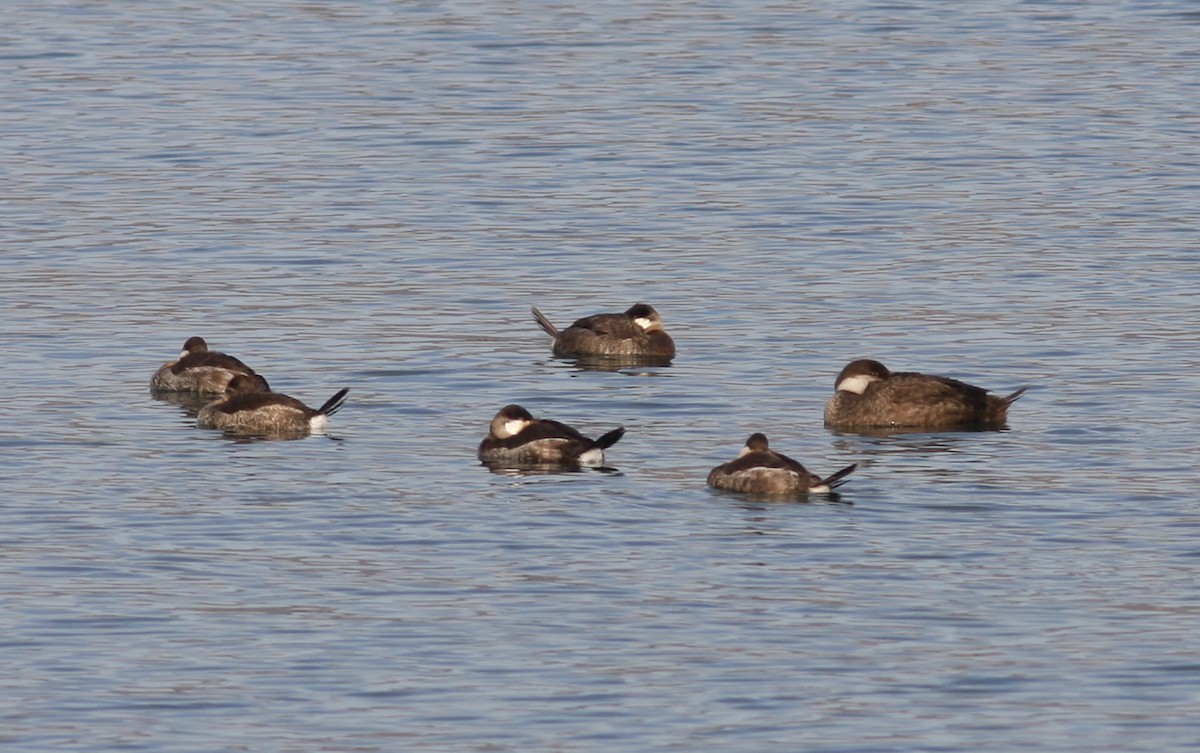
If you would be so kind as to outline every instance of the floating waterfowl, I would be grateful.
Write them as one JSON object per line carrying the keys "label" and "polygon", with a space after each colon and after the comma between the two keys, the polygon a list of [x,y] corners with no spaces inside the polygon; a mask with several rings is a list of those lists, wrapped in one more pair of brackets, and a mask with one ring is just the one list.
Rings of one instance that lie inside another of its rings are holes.
{"label": "floating waterfowl", "polygon": [[491,421],[489,432],[478,448],[478,459],[490,464],[543,465],[603,465],[604,451],[620,440],[626,430],[622,427],[612,430],[593,440],[568,425],[552,420],[534,418],[529,411],[519,405],[511,404],[501,409]]}
{"label": "floating waterfowl", "polygon": [[598,314],[579,319],[561,331],[535,307],[531,308],[534,319],[545,332],[554,338],[553,354],[564,357],[613,357],[620,358],[669,360],[675,356],[675,343],[663,327],[661,316],[652,306],[638,302],[623,313]]}
{"label": "floating waterfowl", "polygon": [[318,409],[310,408],[300,401],[287,395],[259,389],[253,379],[244,375],[237,375],[229,381],[223,398],[206,406],[198,412],[197,421],[200,426],[239,433],[258,434],[299,434],[324,431],[328,423],[328,418],[341,409],[349,388],[338,391]]}
{"label": "floating waterfowl", "polygon": [[835,393],[825,407],[824,422],[827,427],[838,429],[881,428],[902,428],[936,430],[968,428],[1000,428],[1005,425],[1009,408],[1028,388],[1023,387],[1004,397],[990,394],[988,390],[950,378],[911,372],[890,372],[880,361],[861,359],[849,363],[839,374],[835,383]]}
{"label": "floating waterfowl", "polygon": [[806,494],[827,493],[844,483],[846,477],[857,468],[857,464],[850,465],[824,478],[810,472],[800,463],[769,448],[768,438],[763,433],[753,433],[736,459],[716,467],[708,474],[707,483],[712,487],[751,495],[795,498]]}
{"label": "floating waterfowl", "polygon": [[249,376],[257,388],[266,391],[270,389],[266,380],[237,358],[215,351],[209,350],[206,341],[196,335],[186,341],[179,357],[162,365],[153,376],[150,385],[152,391],[171,392],[186,392],[207,395],[221,395],[232,378],[237,375]]}

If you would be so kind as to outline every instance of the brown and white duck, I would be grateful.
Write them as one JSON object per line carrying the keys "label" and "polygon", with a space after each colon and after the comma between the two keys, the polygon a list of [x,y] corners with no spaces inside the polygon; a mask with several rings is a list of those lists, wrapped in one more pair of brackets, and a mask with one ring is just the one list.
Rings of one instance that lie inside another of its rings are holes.
{"label": "brown and white duck", "polygon": [[534,319],[545,332],[554,338],[553,354],[564,357],[605,357],[654,359],[668,361],[675,356],[675,342],[664,329],[661,317],[653,307],[644,303],[637,303],[622,313],[597,314],[576,320],[567,328],[560,330],[553,324],[536,307],[532,308]]}
{"label": "brown and white duck", "polygon": [[572,427],[553,420],[534,418],[527,409],[515,404],[511,404],[501,409],[491,421],[489,432],[479,445],[478,456],[481,461],[489,464],[595,466],[604,464],[604,451],[620,440],[626,430],[622,427],[612,430],[596,439],[590,439]]}
{"label": "brown and white duck", "polygon": [[290,396],[258,388],[250,376],[236,375],[229,381],[223,398],[206,406],[199,411],[196,422],[202,427],[215,428],[237,433],[256,434],[301,434],[324,431],[328,423],[328,419],[340,409],[348,392],[348,388],[341,389],[320,407],[315,409]]}
{"label": "brown and white duck", "polygon": [[795,498],[806,494],[827,493],[844,483],[846,477],[857,468],[857,464],[850,465],[824,478],[810,472],[800,463],[783,454],[771,450],[766,436],[761,433],[753,433],[736,459],[712,469],[707,478],[708,485],[716,488],[758,496]]}
{"label": "brown and white duck", "polygon": [[837,429],[897,428],[940,430],[982,428],[1002,428],[1005,424],[1009,407],[1028,389],[1023,387],[1006,396],[995,396],[985,389],[951,378],[911,372],[892,372],[878,360],[860,359],[849,363],[839,374],[835,383],[835,392],[825,407],[824,422],[827,427]]}
{"label": "brown and white duck", "polygon": [[149,386],[153,392],[185,392],[209,395],[223,395],[229,381],[236,375],[249,376],[260,390],[270,390],[267,381],[239,359],[210,349],[203,338],[194,335],[186,341],[178,358],[163,364],[153,376]]}

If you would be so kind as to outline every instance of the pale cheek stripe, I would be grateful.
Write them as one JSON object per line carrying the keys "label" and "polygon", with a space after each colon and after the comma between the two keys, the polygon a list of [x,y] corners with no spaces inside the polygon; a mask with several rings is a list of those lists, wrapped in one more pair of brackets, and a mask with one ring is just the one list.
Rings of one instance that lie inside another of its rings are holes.
{"label": "pale cheek stripe", "polygon": [[504,428],[508,435],[514,436],[520,433],[526,426],[526,422],[523,420],[509,420],[504,423]]}
{"label": "pale cheek stripe", "polygon": [[836,387],[836,391],[845,391],[860,395],[864,393],[868,386],[873,380],[870,376],[860,375],[858,376],[848,377],[842,380]]}

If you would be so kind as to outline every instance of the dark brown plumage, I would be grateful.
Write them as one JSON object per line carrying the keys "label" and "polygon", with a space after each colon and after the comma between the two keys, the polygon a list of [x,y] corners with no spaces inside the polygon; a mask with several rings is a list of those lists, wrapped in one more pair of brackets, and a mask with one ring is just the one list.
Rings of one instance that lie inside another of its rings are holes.
{"label": "dark brown plumage", "polygon": [[785,455],[770,450],[767,437],[762,432],[750,435],[738,458],[714,468],[708,475],[707,482],[711,487],[755,495],[793,498],[810,493],[825,493],[842,484],[847,476],[857,468],[857,464],[848,466],[830,476],[823,478],[810,472],[801,464]]}
{"label": "dark brown plumage", "polygon": [[319,408],[314,409],[287,395],[258,389],[250,377],[238,375],[230,380],[223,398],[204,407],[198,414],[197,421],[200,426],[241,433],[264,434],[297,434],[323,430],[327,424],[327,419],[340,409],[348,392],[348,388],[340,390]]}
{"label": "dark brown plumage", "polygon": [[209,350],[206,341],[195,335],[187,340],[179,357],[162,365],[152,378],[150,385],[152,391],[173,392],[187,392],[210,395],[223,394],[229,381],[238,374],[249,376],[258,389],[265,391],[270,389],[266,380],[238,359],[220,352]]}
{"label": "dark brown plumage", "polygon": [[559,330],[534,306],[532,310],[535,320],[544,331],[554,338],[553,351],[555,355],[566,357],[610,357],[622,359],[651,359],[668,362],[675,354],[675,344],[663,328],[661,317],[652,306],[639,302],[623,313],[599,314],[579,319],[563,330]]}
{"label": "dark brown plumage", "polygon": [[488,434],[482,441],[478,450],[479,459],[490,464],[538,465],[598,465],[604,462],[604,450],[616,443],[624,434],[624,428],[617,428],[594,440],[585,436],[572,427],[556,421],[535,418],[523,407],[514,404],[503,407],[492,420]]}
{"label": "dark brown plumage", "polygon": [[835,383],[835,393],[826,406],[824,416],[825,426],[838,429],[881,428],[905,428],[935,430],[982,428],[1001,428],[1006,424],[1008,408],[1025,392],[1025,387],[1003,397],[990,394],[988,390],[950,378],[911,372],[892,373],[880,362],[868,358],[850,362],[839,374]]}

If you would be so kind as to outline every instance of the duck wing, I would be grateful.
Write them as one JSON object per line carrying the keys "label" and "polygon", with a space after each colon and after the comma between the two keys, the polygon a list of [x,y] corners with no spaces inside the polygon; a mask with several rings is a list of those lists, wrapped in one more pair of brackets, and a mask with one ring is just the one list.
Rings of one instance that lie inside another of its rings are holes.
{"label": "duck wing", "polygon": [[577,320],[571,326],[577,328],[586,329],[597,335],[604,335],[622,338],[630,338],[636,336],[640,330],[628,317],[622,314],[599,314]]}
{"label": "duck wing", "polygon": [[988,390],[952,378],[909,372],[893,373],[888,379],[873,384],[868,389],[869,393],[873,387],[881,395],[889,395],[905,403],[931,405],[947,401],[959,402],[973,409],[982,411],[986,408]]}
{"label": "duck wing", "polygon": [[178,374],[190,368],[219,368],[247,374],[255,374],[253,370],[237,358],[216,351],[207,351],[199,353],[190,353],[177,361],[171,368],[172,373]]}

